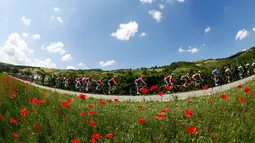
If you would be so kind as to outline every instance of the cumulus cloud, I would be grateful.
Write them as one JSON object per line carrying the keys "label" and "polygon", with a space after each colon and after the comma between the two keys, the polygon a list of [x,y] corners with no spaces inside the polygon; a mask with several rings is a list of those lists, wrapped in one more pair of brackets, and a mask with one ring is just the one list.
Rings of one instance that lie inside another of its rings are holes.
{"label": "cumulus cloud", "polygon": [[205,30],[204,32],[207,33],[212,29],[208,26]]}
{"label": "cumulus cloud", "polygon": [[255,28],[253,28],[252,31],[255,32]]}
{"label": "cumulus cloud", "polygon": [[41,38],[39,34],[34,34],[36,35],[32,35],[32,37],[35,41],[36,40],[42,39]]}
{"label": "cumulus cloud", "polygon": [[140,35],[140,37],[145,37],[146,35],[145,31],[144,33],[143,31]]}
{"label": "cumulus cloud", "polygon": [[71,70],[77,69],[73,66],[67,66],[66,69],[73,69]]}
{"label": "cumulus cloud", "polygon": [[138,24],[134,21],[130,21],[129,23],[125,24],[120,24],[119,27],[116,32],[111,34],[111,36],[115,37],[120,40],[124,40],[128,41],[130,38],[131,37],[135,36],[135,33],[138,32]]}
{"label": "cumulus cloud", "polygon": [[235,40],[239,39],[240,40],[241,40],[247,37],[248,35],[248,31],[244,29],[242,30],[240,30],[237,34]]}
{"label": "cumulus cloud", "polygon": [[114,65],[112,64],[116,64],[115,60],[111,60],[109,61],[101,61],[99,62],[100,66],[104,67]]}
{"label": "cumulus cloud", "polygon": [[180,53],[187,52],[193,54],[198,52],[200,50],[198,48],[194,47],[195,48],[189,47],[189,49],[188,50],[184,50],[181,46],[178,50]]}
{"label": "cumulus cloud", "polygon": [[162,13],[160,11],[153,9],[154,10],[150,10],[149,13],[153,18],[154,19],[159,23],[160,22],[161,22],[162,17]]}
{"label": "cumulus cloud", "polygon": [[185,51],[181,46],[178,50],[180,53],[185,52]]}
{"label": "cumulus cloud", "polygon": [[56,18],[59,23],[63,23],[63,19],[60,17],[58,17]]}
{"label": "cumulus cloud", "polygon": [[160,9],[164,9],[164,5],[163,4],[159,4],[159,7]]}
{"label": "cumulus cloud", "polygon": [[144,4],[147,3],[151,4],[152,2],[152,0],[140,0],[140,2]]}
{"label": "cumulus cloud", "polygon": [[183,0],[177,0],[178,2],[183,3],[185,1]]}
{"label": "cumulus cloud", "polygon": [[72,60],[72,56],[69,54],[65,54],[61,59],[61,61],[68,62],[66,61],[71,61]]}
{"label": "cumulus cloud", "polygon": [[28,46],[26,42],[21,36],[20,34],[16,33],[12,33],[8,38],[3,47],[0,47],[0,62],[8,63],[18,65],[34,66],[43,67],[48,67],[55,68],[56,66],[56,64],[49,59],[47,59],[44,61],[43,61],[36,59],[31,58],[33,53],[33,50],[28,48]]}
{"label": "cumulus cloud", "polygon": [[21,19],[24,24],[28,26],[31,24],[31,20],[27,18],[24,16],[23,15]]}
{"label": "cumulus cloud", "polygon": [[79,67],[82,69],[87,69],[89,68],[85,65],[87,64],[81,63],[79,63],[78,66]]}
{"label": "cumulus cloud", "polygon": [[24,33],[26,32],[22,33],[22,37],[27,38],[29,35],[29,33]]}
{"label": "cumulus cloud", "polygon": [[200,50],[198,48],[194,47],[195,48],[190,48],[186,51],[192,54],[196,53]]}
{"label": "cumulus cloud", "polygon": [[57,43],[52,43],[48,46],[46,48],[42,48],[44,49],[51,53],[56,53],[65,54],[66,52],[64,49],[64,44],[61,42],[55,42]]}
{"label": "cumulus cloud", "polygon": [[59,12],[60,10],[57,6],[56,8],[55,6],[54,11]]}

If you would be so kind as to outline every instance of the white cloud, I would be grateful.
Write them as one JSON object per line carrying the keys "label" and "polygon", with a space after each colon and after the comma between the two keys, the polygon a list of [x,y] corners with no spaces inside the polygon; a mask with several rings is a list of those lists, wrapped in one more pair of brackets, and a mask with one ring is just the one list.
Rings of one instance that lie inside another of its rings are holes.
{"label": "white cloud", "polygon": [[143,31],[140,35],[140,37],[145,37],[146,35],[145,31],[144,33]]}
{"label": "white cloud", "polygon": [[45,50],[45,45],[42,45],[41,48],[43,50]]}
{"label": "white cloud", "polygon": [[198,48],[194,47],[195,48],[190,48],[186,51],[192,54],[196,53],[200,50]]}
{"label": "white cloud", "polygon": [[23,15],[21,19],[24,24],[28,26],[31,24],[31,20],[27,18],[24,16]]}
{"label": "white cloud", "polygon": [[54,11],[59,12],[60,10],[57,6],[56,8],[55,6]]}
{"label": "white cloud", "polygon": [[255,28],[253,28],[252,31],[255,32]]}
{"label": "white cloud", "polygon": [[114,64],[116,64],[115,60],[110,60],[112,61],[100,61],[99,64],[103,67],[110,66]]}
{"label": "white cloud", "polygon": [[56,64],[52,62],[52,60],[51,59],[47,59],[44,61],[43,61],[36,59],[32,59],[31,56],[33,54],[33,50],[28,48],[28,46],[25,40],[17,33],[11,33],[7,41],[5,42],[4,46],[0,48],[0,60],[1,62],[13,64],[18,65],[35,66],[44,67],[48,67],[55,68],[56,66]]}
{"label": "white cloud", "polygon": [[177,0],[178,2],[183,3],[185,1],[183,0]]}
{"label": "white cloud", "polygon": [[162,17],[162,13],[160,11],[153,9],[154,10],[150,10],[149,12],[150,16],[151,14],[153,18],[154,19],[159,23],[160,22]]}
{"label": "white cloud", "polygon": [[39,34],[34,34],[36,35],[32,35],[32,37],[35,41],[36,40],[42,39],[41,38]]}
{"label": "white cloud", "polygon": [[72,60],[72,56],[69,54],[65,54],[61,59],[61,61],[68,62],[66,61],[71,61]]}
{"label": "white cloud", "polygon": [[140,0],[140,2],[144,4],[147,3],[151,4],[152,2],[152,0]]}
{"label": "white cloud", "polygon": [[65,53],[67,52],[62,48],[64,48],[64,44],[62,42],[58,42],[56,43],[52,43],[48,46],[45,48],[43,48],[49,52],[54,53],[66,54]]}
{"label": "white cloud", "polygon": [[204,32],[207,33],[212,29],[208,26],[205,30]]}
{"label": "white cloud", "polygon": [[52,68],[56,68],[56,64],[50,59],[49,58],[44,61],[40,61],[42,60],[35,59],[35,63],[34,66],[39,67]]}
{"label": "white cloud", "polygon": [[185,51],[181,46],[178,50],[180,53],[185,52]]}
{"label": "white cloud", "polygon": [[74,70],[76,68],[73,66],[67,66],[66,69],[70,69]]}
{"label": "white cloud", "polygon": [[60,17],[58,17],[56,18],[59,23],[63,23],[63,19]]}
{"label": "white cloud", "polygon": [[164,9],[164,5],[163,4],[159,4],[159,7],[160,9]]}
{"label": "white cloud", "polygon": [[29,33],[24,33],[26,32],[22,33],[22,37],[27,38],[29,35]]}
{"label": "white cloud", "polygon": [[248,49],[242,49],[241,51],[243,52],[247,50]]}
{"label": "white cloud", "polygon": [[82,69],[87,69],[89,68],[85,65],[87,64],[81,63],[79,63],[78,66],[79,67]]}
{"label": "white cloud", "polygon": [[248,35],[248,31],[244,29],[242,30],[240,30],[237,34],[235,40],[239,39],[240,40],[241,40],[247,37]]}
{"label": "white cloud", "polygon": [[126,41],[130,39],[130,37],[136,36],[135,35],[135,33],[138,32],[138,24],[134,21],[130,21],[129,23],[125,24],[120,24],[119,27],[116,32],[111,34],[111,36],[115,37],[120,40],[126,40]]}

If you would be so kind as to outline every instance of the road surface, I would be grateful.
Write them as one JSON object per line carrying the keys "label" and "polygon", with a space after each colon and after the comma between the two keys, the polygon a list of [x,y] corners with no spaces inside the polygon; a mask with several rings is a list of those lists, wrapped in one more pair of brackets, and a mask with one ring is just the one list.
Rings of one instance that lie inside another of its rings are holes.
{"label": "road surface", "polygon": [[[249,81],[251,80],[255,80],[255,75],[249,77],[235,82],[212,88],[210,88],[207,90],[200,90],[188,92],[173,94],[166,94],[162,96],[154,95],[148,95],[143,96],[143,95],[130,96],[122,95],[124,96],[114,95],[108,95],[92,94],[86,93],[86,96],[89,98],[104,99],[113,99],[118,98],[119,101],[139,102],[144,101],[170,101],[175,99],[176,98],[180,100],[181,99],[186,99],[192,97],[204,96],[209,95],[215,94],[215,93],[224,91],[228,90],[233,87],[235,87],[240,84],[244,84]],[[39,85],[34,83],[31,84],[33,85],[40,88],[49,90],[57,92],[63,94],[67,94],[76,96],[82,93],[77,92],[59,89],[53,88],[48,87]],[[28,82],[26,81],[20,80],[23,82]]]}

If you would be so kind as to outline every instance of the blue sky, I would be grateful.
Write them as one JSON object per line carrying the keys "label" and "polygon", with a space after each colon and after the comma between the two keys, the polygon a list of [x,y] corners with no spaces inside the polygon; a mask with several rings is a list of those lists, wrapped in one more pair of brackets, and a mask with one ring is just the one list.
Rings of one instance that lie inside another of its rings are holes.
{"label": "blue sky", "polygon": [[253,8],[255,1],[251,0],[244,1],[236,0],[107,0],[95,0],[91,1],[83,0],[42,0],[38,1],[30,0],[0,0],[0,62],[5,62],[15,64],[38,66],[58,68],[64,69],[69,68],[89,68],[114,69],[148,67],[166,65],[176,61],[193,61],[202,59],[226,57],[255,45],[255,9]]}

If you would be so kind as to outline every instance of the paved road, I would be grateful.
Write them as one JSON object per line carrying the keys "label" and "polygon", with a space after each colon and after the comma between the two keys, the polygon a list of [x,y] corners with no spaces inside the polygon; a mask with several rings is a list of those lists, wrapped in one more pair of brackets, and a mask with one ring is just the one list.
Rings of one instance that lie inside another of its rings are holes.
{"label": "paved road", "polygon": [[[179,99],[186,99],[190,97],[195,97],[208,95],[215,94],[215,93],[223,91],[228,90],[233,87],[235,87],[240,84],[244,84],[249,81],[251,80],[255,80],[255,75],[254,75],[247,78],[231,83],[222,86],[211,88],[210,88],[207,90],[202,90],[187,92],[183,93],[171,94],[166,94],[163,96],[162,97],[157,95],[150,95],[144,96],[140,95],[134,96],[128,96],[106,95],[92,94],[86,93],[86,96],[89,98],[104,99],[113,99],[118,98],[119,101],[130,101],[134,102],[149,101],[167,101],[174,100],[173,94],[174,95]],[[32,83],[34,86],[49,90],[64,94],[74,95],[78,95],[82,93],[70,91],[43,86]],[[25,82],[27,81],[22,81],[22,80],[20,81]]]}

